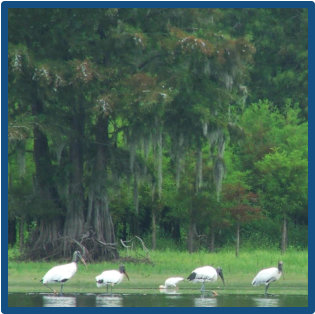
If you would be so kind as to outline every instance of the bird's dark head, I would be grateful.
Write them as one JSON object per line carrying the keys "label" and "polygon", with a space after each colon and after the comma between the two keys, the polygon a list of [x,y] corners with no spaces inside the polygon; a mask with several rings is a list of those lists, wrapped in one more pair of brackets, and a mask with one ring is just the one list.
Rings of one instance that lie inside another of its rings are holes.
{"label": "bird's dark head", "polygon": [[124,274],[127,278],[129,281],[129,277],[127,273],[126,274],[125,266],[124,265],[120,265],[119,270],[120,273]]}
{"label": "bird's dark head", "polygon": [[222,279],[223,285],[225,285],[224,276],[223,275],[223,271],[221,267],[217,267],[216,269],[217,273],[220,277]]}
{"label": "bird's dark head", "polygon": [[87,266],[86,263],[81,254],[80,251],[75,251],[73,255],[73,262],[77,263],[79,260],[80,259],[85,266],[85,267]]}
{"label": "bird's dark head", "polygon": [[284,262],[280,261],[278,263],[278,269],[281,273],[283,270],[283,263]]}
{"label": "bird's dark head", "polygon": [[79,251],[75,251],[73,254],[73,262],[77,262],[76,263],[78,262],[81,255],[81,253]]}

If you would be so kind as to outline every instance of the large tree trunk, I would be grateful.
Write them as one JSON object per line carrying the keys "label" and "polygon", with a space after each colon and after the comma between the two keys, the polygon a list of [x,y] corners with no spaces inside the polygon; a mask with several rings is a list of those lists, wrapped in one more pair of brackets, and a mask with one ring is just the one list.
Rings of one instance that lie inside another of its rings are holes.
{"label": "large tree trunk", "polygon": [[20,252],[22,252],[24,248],[24,217],[21,217],[19,225],[19,246]]}
{"label": "large tree trunk", "polygon": [[281,249],[281,253],[284,254],[286,250],[287,246],[287,220],[285,214],[283,218],[282,232]]}
{"label": "large tree trunk", "polygon": [[211,232],[210,247],[210,252],[214,252],[215,248],[215,230],[213,224],[212,224],[211,228]]}
{"label": "large tree trunk", "polygon": [[52,257],[59,257],[62,253],[62,248],[60,244],[61,224],[61,220],[57,219],[51,215],[49,215],[48,218],[40,218],[38,222],[37,232],[33,236],[34,240],[36,238],[33,250],[31,250],[32,254],[33,255],[29,257],[36,259],[41,258],[48,259]]}
{"label": "large tree trunk", "polygon": [[[56,209],[53,215],[48,211],[42,214],[38,219],[38,227],[33,236],[34,238],[30,240],[34,242],[28,248],[26,255],[31,258],[45,257],[56,253],[56,251],[60,251],[60,245],[57,243],[58,235],[61,231],[61,204],[53,178],[53,170],[49,150],[47,138],[40,128],[39,124],[35,124],[33,129],[34,139],[34,161],[35,165],[34,188],[36,197],[41,203],[44,209],[46,203],[48,208],[54,207]],[[32,114],[36,117],[43,113],[43,108],[42,104],[39,100],[32,102]]]}
{"label": "large tree trunk", "polygon": [[69,192],[67,203],[67,210],[64,227],[64,237],[63,254],[66,256],[70,256],[76,247],[73,240],[80,241],[84,230],[84,211],[85,205],[83,183],[83,149],[84,127],[84,114],[82,106],[80,104],[76,104],[73,108],[74,109],[71,126],[72,128],[72,133],[70,145],[70,160],[71,164]]}
{"label": "large tree trunk", "polygon": [[16,243],[16,218],[13,218],[8,220],[8,244],[12,246],[14,246]]}
{"label": "large tree trunk", "polygon": [[89,197],[90,201],[87,224],[90,229],[92,229],[95,236],[96,242],[93,247],[92,258],[94,259],[112,259],[118,258],[118,254],[113,222],[112,219],[109,208],[109,201],[107,193],[107,188],[106,181],[107,177],[106,170],[109,144],[108,127],[108,117],[104,116],[99,116],[96,127],[96,158],[93,172],[93,176],[90,188],[92,192]]}
{"label": "large tree trunk", "polygon": [[152,250],[155,250],[156,248],[156,215],[154,210],[152,210]]}
{"label": "large tree trunk", "polygon": [[[17,229],[16,231],[17,221],[16,216],[13,217],[8,219],[8,244],[12,246],[14,246],[16,242],[17,238]],[[12,173],[9,169],[8,171],[8,185],[9,191],[12,187]]]}
{"label": "large tree trunk", "polygon": [[188,249],[189,253],[191,253],[195,251],[195,242],[196,226],[195,222],[191,220],[189,224],[188,241]]}
{"label": "large tree trunk", "polygon": [[78,239],[82,234],[83,230],[84,218],[84,213],[83,211],[85,206],[84,201],[84,192],[82,184],[83,178],[83,164],[82,157],[81,144],[78,139],[71,142],[70,153],[72,166],[71,177],[71,182],[69,188],[69,196],[65,223],[64,230],[64,235],[70,237],[74,239]]}
{"label": "large tree trunk", "polygon": [[240,224],[241,223],[237,222],[236,227],[236,250],[235,252],[237,258],[239,254],[240,238]]}

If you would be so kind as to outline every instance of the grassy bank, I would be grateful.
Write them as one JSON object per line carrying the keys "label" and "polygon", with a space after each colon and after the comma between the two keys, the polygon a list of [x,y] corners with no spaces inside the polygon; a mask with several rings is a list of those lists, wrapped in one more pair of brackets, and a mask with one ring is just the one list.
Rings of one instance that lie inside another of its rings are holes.
{"label": "grassy bank", "polygon": [[[222,294],[237,294],[241,293],[254,294],[263,294],[264,286],[256,287],[251,287],[251,281],[258,271],[263,268],[277,265],[278,260],[282,260],[284,264],[284,277],[270,286],[270,293],[291,294],[300,294],[307,295],[308,275],[308,251],[301,251],[289,250],[282,256],[278,250],[257,250],[243,251],[237,259],[233,250],[224,250],[218,253],[199,252],[191,254],[186,252],[168,251],[158,251],[150,252],[150,258],[154,265],[146,264],[124,263],[131,281],[125,279],[114,291],[120,293],[159,293],[158,288],[168,276],[182,276],[186,278],[194,268],[205,265],[222,266],[226,284],[224,289],[221,280],[207,285],[208,288],[216,289]],[[43,275],[52,267],[61,262],[23,262],[9,261],[8,268],[8,286],[9,292],[20,292],[41,293],[51,291],[39,282]],[[64,293],[103,293],[105,289],[98,289],[95,284],[95,276],[107,269],[118,269],[119,262],[114,263],[105,262],[89,264],[86,270],[81,263],[76,274],[64,287]],[[180,292],[185,293],[199,293],[200,284],[193,284],[185,281],[180,284]],[[58,285],[54,285],[54,289],[58,289]]]}

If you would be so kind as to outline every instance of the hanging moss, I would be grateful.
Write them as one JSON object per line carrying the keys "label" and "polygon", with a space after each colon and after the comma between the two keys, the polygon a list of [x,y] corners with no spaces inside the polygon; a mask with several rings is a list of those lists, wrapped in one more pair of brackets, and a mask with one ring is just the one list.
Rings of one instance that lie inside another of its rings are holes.
{"label": "hanging moss", "polygon": [[130,160],[130,169],[131,173],[134,173],[134,166],[136,151],[136,146],[135,141],[134,143],[133,141],[129,143]]}
{"label": "hanging moss", "polygon": [[157,146],[157,153],[156,157],[157,163],[157,185],[159,200],[161,197],[162,193],[162,189],[163,173],[162,169],[163,153],[162,155],[163,148],[162,135],[162,131],[160,127],[157,134],[157,141],[158,139]]}
{"label": "hanging moss", "polygon": [[223,158],[225,147],[225,137],[223,131],[222,132],[221,130],[220,135],[218,139],[218,145],[217,143],[218,151],[218,156],[221,158]]}
{"label": "hanging moss", "polygon": [[143,151],[145,160],[147,160],[150,150],[151,142],[151,134],[147,135],[149,136],[143,136],[142,142],[143,144]]}
{"label": "hanging moss", "polygon": [[184,136],[181,132],[180,134],[177,141],[175,143],[174,141],[175,158],[175,165],[176,163],[175,170],[175,174],[176,188],[178,189],[180,185],[181,173],[183,169],[183,161],[185,152],[184,149],[184,142],[185,144]]}
{"label": "hanging moss", "polygon": [[219,203],[220,199],[220,195],[222,188],[222,183],[225,173],[225,166],[224,162],[222,158],[218,157],[215,161],[213,171],[214,181],[216,188],[217,200]]}
{"label": "hanging moss", "polygon": [[202,162],[202,148],[203,147],[199,146],[197,154],[196,167],[196,191],[197,193],[202,185],[203,176],[202,175],[203,171]]}
{"label": "hanging moss", "polygon": [[207,122],[203,122],[202,126],[203,130],[203,135],[206,137],[208,134],[208,123]]}
{"label": "hanging moss", "polygon": [[135,211],[138,216],[139,212],[139,201],[138,184],[138,176],[135,172],[134,176],[133,185],[133,197],[134,201]]}
{"label": "hanging moss", "polygon": [[234,83],[233,78],[229,73],[224,73],[223,77],[223,81],[227,90],[230,91],[232,90],[233,84]]}
{"label": "hanging moss", "polygon": [[66,145],[66,142],[59,142],[61,143],[56,143],[55,148],[56,157],[58,165],[60,165],[60,164],[62,153]]}

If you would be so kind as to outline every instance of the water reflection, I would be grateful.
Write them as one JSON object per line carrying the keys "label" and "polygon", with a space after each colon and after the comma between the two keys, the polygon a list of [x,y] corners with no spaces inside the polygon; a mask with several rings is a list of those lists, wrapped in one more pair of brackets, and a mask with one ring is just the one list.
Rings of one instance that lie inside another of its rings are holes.
{"label": "water reflection", "polygon": [[256,298],[252,299],[255,301],[257,307],[278,307],[279,305],[279,299],[277,298],[262,297],[260,298]]}
{"label": "water reflection", "polygon": [[178,289],[174,288],[176,289],[172,289],[168,288],[169,289],[159,289],[160,293],[169,295],[173,295],[180,294],[178,291]]}
{"label": "water reflection", "polygon": [[49,296],[45,295],[44,297],[43,295],[43,307],[76,307],[76,299],[75,297],[67,296],[58,296],[52,295],[54,296]]}
{"label": "water reflection", "polygon": [[197,307],[216,307],[217,305],[217,299],[214,297],[199,297],[194,299],[194,306]]}
{"label": "water reflection", "polygon": [[121,296],[105,295],[97,295],[96,298],[96,307],[122,307],[122,298]]}
{"label": "water reflection", "polygon": [[163,294],[156,291],[154,294],[116,294],[112,295],[100,294],[75,294],[64,296],[57,296],[53,295],[36,293],[32,294],[18,293],[8,293],[8,307],[95,307],[178,307],[308,307],[308,295],[276,295],[265,297],[262,295],[244,295],[224,294],[214,297],[208,294],[203,296],[185,293],[184,289],[180,294]]}

